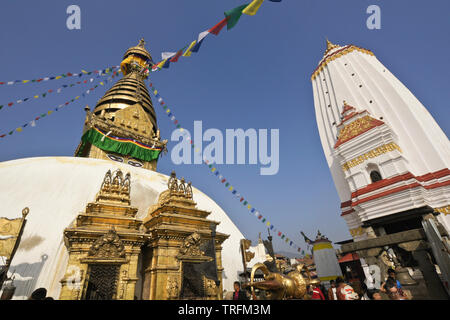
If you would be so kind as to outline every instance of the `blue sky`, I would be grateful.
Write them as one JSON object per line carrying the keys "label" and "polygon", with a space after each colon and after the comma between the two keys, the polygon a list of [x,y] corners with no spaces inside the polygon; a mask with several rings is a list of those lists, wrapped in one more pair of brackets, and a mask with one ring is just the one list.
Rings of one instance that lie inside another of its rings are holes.
{"label": "blue sky", "polygon": [[[371,50],[418,98],[427,108],[447,135],[450,129],[449,105],[450,41],[448,36],[450,29],[450,2],[445,0],[423,1],[340,0],[284,0],[280,3],[265,1],[256,16],[243,16],[235,28],[207,38],[198,53],[172,64],[170,68],[152,75],[152,80],[184,128],[192,130],[194,120],[202,120],[204,129],[266,128],[280,130],[280,170],[276,176],[259,176],[259,165],[222,165],[218,168],[245,198],[275,225],[305,249],[299,230],[313,237],[318,229],[335,242],[350,238],[345,222],[340,216],[339,200],[321,148],[315,117],[310,76],[325,50],[325,38],[342,45],[351,43]],[[4,0],[0,4],[0,81],[27,79],[102,68],[119,64],[125,50],[144,36],[154,60],[159,60],[162,51],[176,51],[196,39],[198,33],[211,27],[223,18],[223,12],[244,3],[240,0],[224,0],[78,1],[42,1]],[[84,117],[83,107],[87,104],[92,107],[108,88],[100,87],[87,97],[38,122],[36,127],[28,128],[0,140],[0,161],[37,156],[72,156],[80,139]],[[173,165],[168,155],[159,160],[158,171],[167,174],[174,169],[215,200],[249,239],[256,240],[259,232],[266,234],[266,228],[251,214],[201,165]],[[44,98],[0,110],[0,134],[7,132],[78,95],[89,87],[77,86]],[[72,83],[69,79],[42,83],[0,87],[0,105]],[[369,30],[366,26],[366,7],[375,3],[381,7],[381,30]],[[67,30],[66,25],[66,9],[72,3],[81,7],[81,30]],[[169,140],[174,127],[158,104],[154,102],[162,137]],[[276,250],[293,251],[274,237]]]}

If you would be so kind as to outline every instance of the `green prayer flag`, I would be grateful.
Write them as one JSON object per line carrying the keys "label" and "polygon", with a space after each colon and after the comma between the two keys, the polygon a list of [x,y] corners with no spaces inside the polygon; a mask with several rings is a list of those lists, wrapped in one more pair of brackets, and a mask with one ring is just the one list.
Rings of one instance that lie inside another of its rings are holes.
{"label": "green prayer flag", "polygon": [[229,30],[235,26],[239,20],[242,14],[242,11],[248,6],[248,2],[247,4],[242,5],[230,10],[224,12],[225,16],[228,18],[227,23],[227,30]]}

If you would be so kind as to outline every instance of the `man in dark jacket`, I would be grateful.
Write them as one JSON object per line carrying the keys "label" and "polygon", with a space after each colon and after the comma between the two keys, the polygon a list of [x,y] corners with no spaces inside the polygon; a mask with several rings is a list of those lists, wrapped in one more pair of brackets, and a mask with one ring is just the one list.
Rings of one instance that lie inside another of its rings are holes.
{"label": "man in dark jacket", "polygon": [[235,282],[234,283],[234,287],[233,300],[248,300],[247,296],[244,290],[243,292],[240,287],[240,283],[237,281]]}

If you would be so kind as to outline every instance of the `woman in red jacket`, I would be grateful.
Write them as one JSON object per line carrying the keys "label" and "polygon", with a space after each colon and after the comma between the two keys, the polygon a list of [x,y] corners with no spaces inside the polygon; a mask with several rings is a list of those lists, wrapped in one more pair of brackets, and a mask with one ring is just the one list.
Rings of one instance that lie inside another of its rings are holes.
{"label": "woman in red jacket", "polygon": [[325,300],[325,298],[323,294],[318,285],[314,285],[313,288],[311,299],[312,300]]}

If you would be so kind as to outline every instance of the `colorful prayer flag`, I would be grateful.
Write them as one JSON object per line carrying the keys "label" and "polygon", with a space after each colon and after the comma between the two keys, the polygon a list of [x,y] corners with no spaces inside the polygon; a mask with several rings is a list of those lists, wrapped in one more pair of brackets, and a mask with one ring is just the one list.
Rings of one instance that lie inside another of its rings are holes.
{"label": "colorful prayer flag", "polygon": [[228,18],[227,23],[227,29],[229,30],[235,26],[239,20],[242,14],[242,11],[248,6],[248,2],[247,4],[242,5],[230,10],[224,12],[225,16]]}
{"label": "colorful prayer flag", "polygon": [[209,33],[209,31],[204,31],[199,34],[197,42],[191,50],[193,52],[198,52],[202,43],[204,39]]}
{"label": "colorful prayer flag", "polygon": [[183,56],[187,57],[191,56],[191,51],[192,47],[196,44],[196,40],[194,40],[194,42],[193,40],[187,49],[184,53]]}
{"label": "colorful prayer flag", "polygon": [[248,15],[252,15],[252,16],[256,14],[259,9],[259,8],[262,4],[264,0],[255,0],[249,4],[242,12],[243,13]]}
{"label": "colorful prayer flag", "polygon": [[218,23],[213,27],[210,30],[209,28],[209,33],[211,33],[215,35],[218,35],[219,33],[227,23],[228,17],[226,17]]}
{"label": "colorful prayer flag", "polygon": [[177,62],[180,56],[182,55],[183,51],[184,50],[179,50],[174,57],[169,60],[172,62]]}
{"label": "colorful prayer flag", "polygon": [[170,58],[176,55],[178,53],[176,52],[162,52],[161,55],[163,60],[169,59]]}

